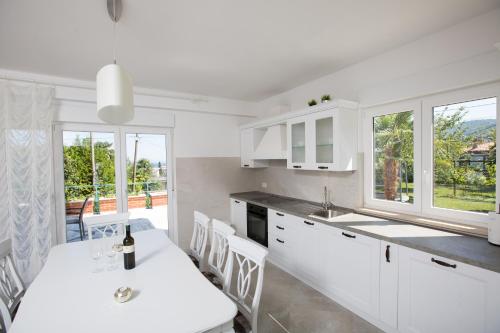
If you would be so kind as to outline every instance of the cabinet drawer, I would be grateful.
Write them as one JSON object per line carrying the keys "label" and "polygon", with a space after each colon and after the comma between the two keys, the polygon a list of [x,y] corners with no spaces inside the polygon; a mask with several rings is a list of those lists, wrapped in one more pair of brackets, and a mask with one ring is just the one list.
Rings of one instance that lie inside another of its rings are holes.
{"label": "cabinet drawer", "polygon": [[270,209],[268,209],[268,229],[269,233],[283,233],[287,231],[290,227],[290,221],[291,216],[287,214],[277,211]]}
{"label": "cabinet drawer", "polygon": [[294,255],[293,254],[293,248],[290,240],[275,234],[270,234],[268,241],[268,246],[270,258],[277,263],[287,268],[292,269],[293,259]]}

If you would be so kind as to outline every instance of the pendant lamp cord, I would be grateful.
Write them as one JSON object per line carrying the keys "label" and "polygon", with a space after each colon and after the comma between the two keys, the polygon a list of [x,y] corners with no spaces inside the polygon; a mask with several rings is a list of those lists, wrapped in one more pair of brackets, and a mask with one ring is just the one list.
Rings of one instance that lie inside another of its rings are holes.
{"label": "pendant lamp cord", "polygon": [[116,21],[117,23],[116,14],[116,0],[113,0],[113,56],[114,64],[116,64]]}

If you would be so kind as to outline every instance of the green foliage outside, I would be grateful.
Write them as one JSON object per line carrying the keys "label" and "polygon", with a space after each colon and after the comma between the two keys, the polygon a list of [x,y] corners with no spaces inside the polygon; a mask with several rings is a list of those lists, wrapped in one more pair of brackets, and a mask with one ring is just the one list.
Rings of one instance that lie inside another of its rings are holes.
{"label": "green foliage outside", "polygon": [[[72,146],[64,146],[64,164],[65,190],[66,201],[82,200],[86,197],[93,196],[95,188],[93,185],[91,147],[89,138],[80,139],[78,136]],[[96,168],[96,184],[99,184],[99,196],[104,197],[115,196],[115,179],[114,166],[115,152],[110,142],[94,142],[94,152]]]}
{"label": "green foliage outside", "polygon": [[[112,143],[99,141],[94,142],[94,152],[96,168],[96,183],[93,185],[92,168],[92,163],[90,138],[85,138],[81,139],[77,137],[72,145],[68,146],[64,146],[64,164],[65,192],[66,202],[70,201],[83,200],[87,197],[94,197],[96,188],[97,188],[99,197],[115,197],[115,169],[114,165],[115,153]],[[133,163],[127,160],[128,190],[130,194],[139,194],[151,191],[156,191],[162,189],[162,184],[156,179],[154,179],[153,168],[150,161],[146,159],[137,160],[135,186],[133,180]]]}
{"label": "green foliage outside", "polygon": [[375,183],[379,189],[381,186],[383,190],[383,198],[390,200],[396,200],[399,194],[402,179],[411,183],[413,182],[413,111],[403,112],[376,117],[374,121],[374,151],[375,173]]}
{"label": "green foliage outside", "polygon": [[[434,112],[434,207],[480,212],[487,212],[495,209],[496,161],[496,128],[478,127],[476,123],[473,131],[463,119],[467,114],[465,108],[461,107],[455,112]],[[400,200],[408,194],[404,201],[413,203],[413,112],[403,112],[374,118],[374,140],[375,196],[382,199],[393,200]],[[489,150],[486,155],[481,155],[481,161],[469,153],[470,148],[484,143],[489,144]]]}

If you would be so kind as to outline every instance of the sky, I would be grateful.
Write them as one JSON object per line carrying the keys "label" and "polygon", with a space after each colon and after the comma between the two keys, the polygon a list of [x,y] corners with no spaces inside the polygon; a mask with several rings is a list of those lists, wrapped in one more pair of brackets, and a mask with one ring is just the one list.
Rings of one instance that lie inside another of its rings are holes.
{"label": "sky", "polygon": [[[149,159],[155,166],[159,161],[164,166],[166,163],[166,146],[165,135],[151,134],[138,134],[139,139],[137,155],[137,159]],[[89,137],[89,132],[63,131],[63,141],[65,146],[73,145],[74,142],[77,137],[81,139]],[[117,148],[114,142],[114,137],[113,133],[93,132],[93,138],[94,142],[102,141],[113,143],[113,148]],[[136,134],[131,134],[127,133],[126,138],[127,157],[131,162],[133,159],[135,138]]]}
{"label": "sky", "polygon": [[464,106],[467,112],[464,118],[463,117],[464,121],[476,120],[483,119],[496,119],[496,98],[488,98],[462,103],[452,104],[445,106],[434,107],[434,112],[443,112],[447,106],[448,109],[446,113],[451,112],[458,110],[460,106]]}

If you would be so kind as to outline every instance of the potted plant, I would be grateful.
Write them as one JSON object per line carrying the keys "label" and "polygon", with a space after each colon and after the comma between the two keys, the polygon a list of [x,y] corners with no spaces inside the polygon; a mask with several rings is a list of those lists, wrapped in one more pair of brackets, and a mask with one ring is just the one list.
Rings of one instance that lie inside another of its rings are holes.
{"label": "potted plant", "polygon": [[311,106],[309,107],[317,105],[317,101],[314,99],[312,99],[308,101],[308,105]]}
{"label": "potted plant", "polygon": [[326,94],[322,96],[321,99],[321,103],[325,103],[330,101],[331,100],[331,96],[328,94]]}

